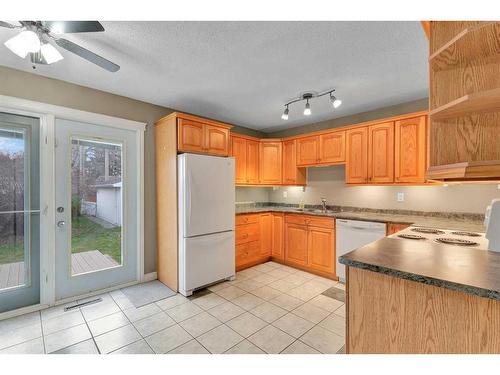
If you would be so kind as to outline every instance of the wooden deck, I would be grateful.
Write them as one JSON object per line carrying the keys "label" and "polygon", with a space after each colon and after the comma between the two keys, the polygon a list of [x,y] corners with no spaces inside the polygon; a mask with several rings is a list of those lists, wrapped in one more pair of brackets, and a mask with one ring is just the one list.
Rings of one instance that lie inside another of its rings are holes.
{"label": "wooden deck", "polygon": [[[95,271],[113,267],[120,265],[115,260],[108,255],[103,254],[98,250],[94,250],[90,251],[72,254],[72,275]],[[19,286],[24,284],[24,262],[15,262],[17,263],[0,264],[0,289],[9,288]]]}

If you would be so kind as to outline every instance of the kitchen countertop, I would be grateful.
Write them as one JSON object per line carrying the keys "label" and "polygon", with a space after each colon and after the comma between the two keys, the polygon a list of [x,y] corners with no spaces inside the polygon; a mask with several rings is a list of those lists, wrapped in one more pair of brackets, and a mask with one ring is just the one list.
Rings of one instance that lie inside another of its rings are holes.
{"label": "kitchen countertop", "polygon": [[351,211],[329,210],[325,213],[317,209],[308,209],[300,210],[296,207],[281,206],[273,205],[266,206],[236,205],[236,214],[243,214],[263,212],[276,212],[293,213],[322,216],[331,217],[337,219],[344,219],[390,223],[397,223],[410,224],[416,226],[479,232],[485,232],[483,221],[477,218],[478,215],[463,214],[429,213],[427,216],[425,213],[413,214],[408,214],[398,213],[396,209],[394,213],[366,211],[359,209],[355,211]]}
{"label": "kitchen countertop", "polygon": [[441,245],[433,242],[415,242],[386,237],[339,257],[340,263],[350,266],[422,283],[491,299],[500,300],[500,253],[484,250]]}

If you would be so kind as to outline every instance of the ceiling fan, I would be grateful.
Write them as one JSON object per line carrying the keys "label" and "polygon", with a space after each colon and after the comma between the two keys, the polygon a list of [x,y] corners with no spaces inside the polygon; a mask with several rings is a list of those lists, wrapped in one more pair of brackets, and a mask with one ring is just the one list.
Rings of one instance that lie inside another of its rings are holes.
{"label": "ceiling fan", "polygon": [[115,72],[119,70],[120,66],[66,39],[58,37],[59,34],[74,33],[99,32],[104,31],[104,27],[97,21],[18,21],[18,25],[3,21],[0,21],[0,27],[15,29],[21,29],[20,33],[5,42],[5,46],[18,56],[24,59],[29,53],[32,64],[52,64],[64,58],[60,53],[49,41],[53,40],[57,46],[77,55],[86,60],[110,72]]}

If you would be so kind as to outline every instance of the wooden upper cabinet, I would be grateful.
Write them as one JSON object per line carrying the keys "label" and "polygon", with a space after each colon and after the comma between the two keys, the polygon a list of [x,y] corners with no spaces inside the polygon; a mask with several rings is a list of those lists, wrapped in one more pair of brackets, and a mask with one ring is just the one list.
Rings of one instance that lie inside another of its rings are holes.
{"label": "wooden upper cabinet", "polygon": [[248,184],[259,184],[259,141],[247,140],[247,161],[246,176]]}
{"label": "wooden upper cabinet", "polygon": [[271,213],[264,213],[260,215],[260,236],[261,250],[260,252],[262,256],[271,256],[273,244],[273,217]]}
{"label": "wooden upper cabinet", "polygon": [[280,260],[284,260],[284,213],[273,213],[272,216],[272,257]]}
{"label": "wooden upper cabinet", "polygon": [[260,166],[259,170],[260,182],[262,184],[281,184],[282,180],[282,141],[268,141],[262,140],[260,143]]}
{"label": "wooden upper cabinet", "polygon": [[395,182],[414,183],[421,183],[425,182],[426,163],[426,115],[402,120],[395,122]]}
{"label": "wooden upper cabinet", "polygon": [[359,184],[366,183],[368,180],[368,127],[361,127],[359,128],[351,129],[346,131],[346,183]]}
{"label": "wooden upper cabinet", "polygon": [[329,164],[345,162],[345,131],[336,131],[329,133],[323,134],[319,136],[319,158],[320,163],[325,163]]}
{"label": "wooden upper cabinet", "polygon": [[292,185],[306,185],[306,177],[307,175],[306,168],[298,168],[296,160],[297,153],[296,152],[296,140],[291,140],[282,142],[282,157],[283,161],[282,176],[282,183]]}
{"label": "wooden upper cabinet", "polygon": [[187,152],[191,151],[200,153],[205,151],[205,139],[206,133],[204,124],[200,122],[183,119],[178,119],[178,150]]}
{"label": "wooden upper cabinet", "polygon": [[335,256],[335,233],[334,229],[311,226],[308,226],[308,266],[312,269],[332,274],[335,274],[335,267],[336,263]]}
{"label": "wooden upper cabinet", "polygon": [[368,128],[368,179],[369,183],[390,183],[394,182],[394,122],[388,122],[370,126]]}
{"label": "wooden upper cabinet", "polygon": [[177,122],[177,150],[181,152],[188,152],[208,154],[222,156],[229,156],[230,130],[231,126],[211,120],[205,119],[190,115],[174,112],[164,118],[175,118]]}
{"label": "wooden upper cabinet", "polygon": [[297,139],[297,165],[300,166],[314,165],[319,163],[319,136],[311,136]]}
{"label": "wooden upper cabinet", "polygon": [[224,156],[229,156],[229,129],[217,126],[207,125],[205,127],[205,141],[206,151],[210,154]]}
{"label": "wooden upper cabinet", "polygon": [[247,140],[243,138],[235,137],[231,137],[231,154],[235,159],[235,184],[245,184],[247,181]]}

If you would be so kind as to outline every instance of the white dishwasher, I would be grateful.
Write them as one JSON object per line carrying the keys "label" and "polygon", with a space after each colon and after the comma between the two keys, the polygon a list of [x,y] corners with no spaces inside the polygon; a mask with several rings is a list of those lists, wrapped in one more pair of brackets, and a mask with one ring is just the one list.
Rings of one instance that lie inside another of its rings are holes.
{"label": "white dishwasher", "polygon": [[386,236],[386,223],[352,220],[336,219],[336,270],[337,275],[342,282],[345,282],[345,266],[339,263],[338,258],[339,257],[353,250],[357,249]]}

